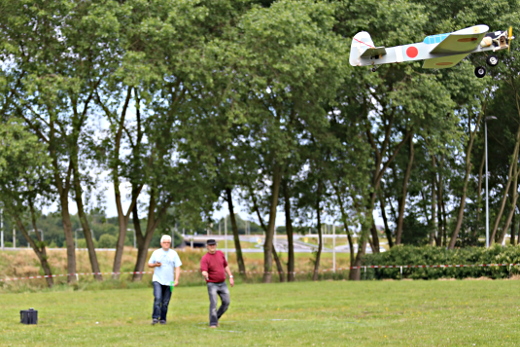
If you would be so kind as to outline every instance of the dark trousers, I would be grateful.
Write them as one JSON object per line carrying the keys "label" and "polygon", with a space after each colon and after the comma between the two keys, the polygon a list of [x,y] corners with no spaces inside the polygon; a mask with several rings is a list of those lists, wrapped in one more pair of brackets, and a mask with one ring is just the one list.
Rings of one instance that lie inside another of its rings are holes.
{"label": "dark trousers", "polygon": [[152,319],[166,320],[169,302],[171,297],[171,290],[169,285],[162,285],[158,282],[153,282],[154,305],[153,308]]}

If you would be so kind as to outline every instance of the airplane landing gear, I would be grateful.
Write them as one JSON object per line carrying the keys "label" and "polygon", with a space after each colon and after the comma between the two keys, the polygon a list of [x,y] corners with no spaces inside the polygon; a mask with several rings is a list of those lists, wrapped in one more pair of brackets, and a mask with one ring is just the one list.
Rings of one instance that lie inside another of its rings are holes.
{"label": "airplane landing gear", "polygon": [[499,61],[497,57],[495,55],[491,55],[487,57],[486,62],[488,65],[493,67],[497,65],[498,65]]}
{"label": "airplane landing gear", "polygon": [[477,66],[479,67],[476,67],[474,72],[476,77],[478,78],[482,78],[486,75],[486,71],[485,67],[481,66]]}

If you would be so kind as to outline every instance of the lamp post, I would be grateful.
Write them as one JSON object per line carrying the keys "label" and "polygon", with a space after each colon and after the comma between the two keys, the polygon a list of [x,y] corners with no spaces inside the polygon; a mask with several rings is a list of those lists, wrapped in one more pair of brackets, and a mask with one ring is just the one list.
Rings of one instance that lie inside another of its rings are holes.
{"label": "lamp post", "polygon": [[485,129],[485,184],[486,206],[486,248],[488,248],[490,244],[489,235],[489,209],[488,176],[488,157],[487,134],[487,121],[497,119],[496,117],[492,116],[487,116],[489,117],[485,117],[484,121]]}
{"label": "lamp post", "polygon": [[335,221],[334,221],[332,226],[333,240],[333,272],[336,273],[336,242],[335,225]]}
{"label": "lamp post", "polygon": [[225,239],[224,237],[225,249],[225,258],[227,261],[228,257],[227,239],[227,216],[225,216],[224,223],[224,233]]}
{"label": "lamp post", "polygon": [[3,209],[4,208],[0,209],[0,226],[1,232],[0,230],[1,236],[1,249],[4,250],[4,235],[3,218]]}

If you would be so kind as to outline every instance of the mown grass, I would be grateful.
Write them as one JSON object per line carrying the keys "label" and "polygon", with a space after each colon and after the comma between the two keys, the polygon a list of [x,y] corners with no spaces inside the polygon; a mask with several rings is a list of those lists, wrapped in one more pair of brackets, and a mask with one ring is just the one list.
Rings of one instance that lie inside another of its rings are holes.
{"label": "mown grass", "polygon": [[[406,346],[517,346],[520,334],[517,324],[519,315],[518,302],[518,281],[510,280],[484,281],[365,281],[361,282],[339,281],[307,282],[264,284],[240,284],[231,289],[232,305],[221,321],[221,328],[210,330],[207,326],[208,299],[205,286],[179,287],[174,290],[167,326],[151,326],[152,292],[150,288],[78,291],[70,290],[0,295],[0,346],[48,346],[52,345],[101,346],[177,345],[190,346],[378,346],[383,345]],[[38,309],[39,325],[24,325],[19,322],[19,311],[31,307]]]}

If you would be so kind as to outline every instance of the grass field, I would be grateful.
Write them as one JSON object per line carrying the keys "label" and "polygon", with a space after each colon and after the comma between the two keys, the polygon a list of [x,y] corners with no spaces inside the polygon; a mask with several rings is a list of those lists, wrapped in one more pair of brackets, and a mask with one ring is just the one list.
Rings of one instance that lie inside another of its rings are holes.
{"label": "grass field", "polygon": [[[177,287],[174,292],[166,326],[151,326],[152,288],[76,291],[69,290],[32,293],[0,294],[0,346],[47,346],[60,345],[83,346],[298,346],[376,346],[384,345],[405,346],[517,346],[520,340],[518,299],[520,282],[515,280],[479,281],[333,281],[238,285],[231,289],[232,304],[218,329],[208,329],[207,324],[208,299],[205,286]],[[38,310],[39,325],[24,325],[19,322],[19,311],[31,307]]]}

